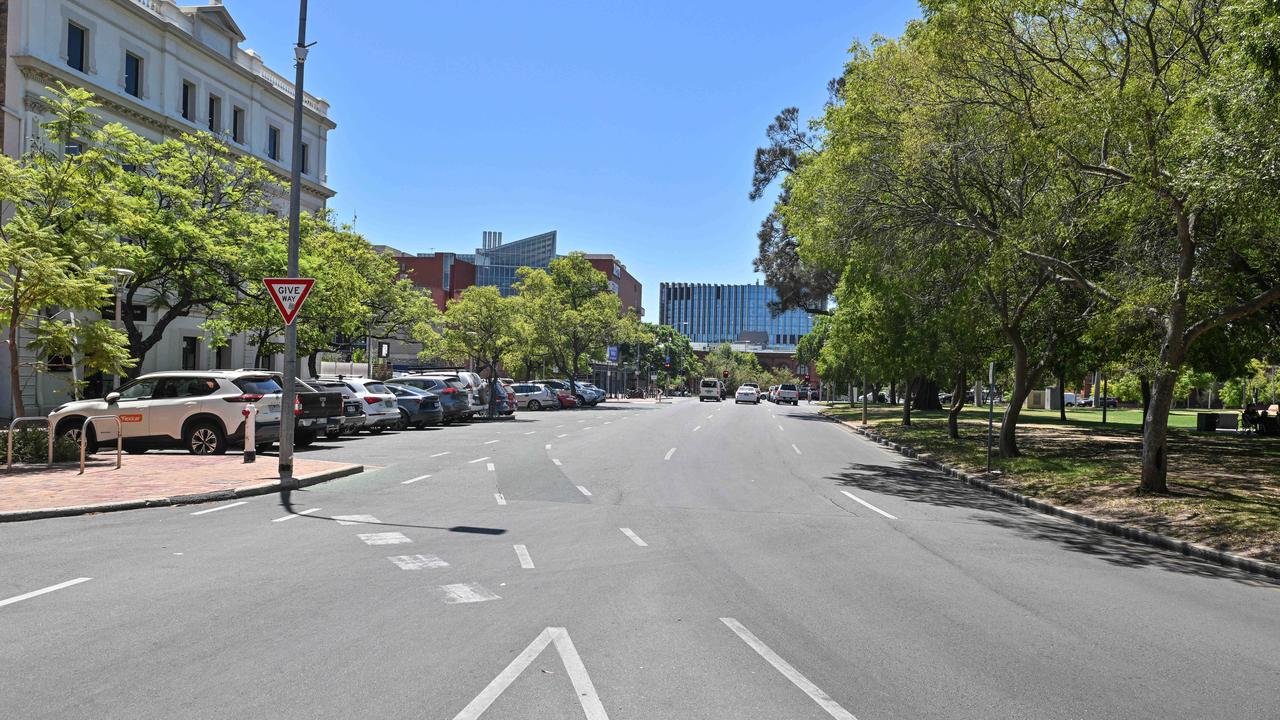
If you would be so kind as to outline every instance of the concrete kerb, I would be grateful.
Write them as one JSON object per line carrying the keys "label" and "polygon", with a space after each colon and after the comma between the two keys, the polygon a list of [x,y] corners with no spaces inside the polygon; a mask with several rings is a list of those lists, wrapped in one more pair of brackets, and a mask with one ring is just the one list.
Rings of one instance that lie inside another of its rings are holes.
{"label": "concrete kerb", "polygon": [[[280,489],[280,482],[276,480],[271,482],[231,489],[202,493],[89,505],[48,508],[26,511],[0,512],[0,522],[15,522],[48,518],[112,512],[137,509],[214,502],[273,493]],[[335,479],[364,472],[363,464],[345,467],[295,478],[294,489],[310,486]]]}
{"label": "concrete kerb", "polygon": [[1063,518],[1080,525],[1105,532],[1128,540],[1274,579],[1280,579],[1280,565],[1245,557],[1214,548],[1074,511],[1039,500],[994,484],[981,476],[963,472],[913,448],[886,439],[868,428],[857,427],[823,414],[828,421],[837,423],[849,430],[942,472],[947,476],[1044,514]]}

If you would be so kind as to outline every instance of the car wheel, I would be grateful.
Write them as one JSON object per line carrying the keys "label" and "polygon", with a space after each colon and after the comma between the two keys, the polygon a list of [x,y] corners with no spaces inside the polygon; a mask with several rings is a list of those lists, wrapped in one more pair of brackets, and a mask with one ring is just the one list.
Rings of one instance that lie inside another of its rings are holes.
{"label": "car wheel", "polygon": [[295,431],[295,447],[306,447],[312,445],[317,438],[317,432],[308,428]]}
{"label": "car wheel", "polygon": [[406,410],[402,408],[399,411],[400,416],[393,428],[398,431],[405,431],[409,426],[409,416]]}
{"label": "car wheel", "polygon": [[541,403],[537,400],[530,400],[528,404],[528,409],[531,411],[536,411],[541,410]]}
{"label": "car wheel", "polygon": [[[63,420],[58,426],[55,431],[55,435],[69,439],[78,446],[80,442],[81,431],[85,418],[72,417]],[[88,430],[88,436],[86,440],[86,453],[92,453],[95,449],[95,444],[96,434],[92,424]]]}
{"label": "car wheel", "polygon": [[381,434],[385,430],[385,426],[373,426],[368,428],[368,430],[371,434],[376,435]]}
{"label": "car wheel", "polygon": [[214,455],[226,453],[226,442],[223,433],[217,426],[210,422],[199,422],[188,428],[184,438],[184,444],[191,455]]}
{"label": "car wheel", "polygon": [[327,439],[332,440],[339,438],[342,434],[341,428],[330,430],[326,428],[325,435]]}

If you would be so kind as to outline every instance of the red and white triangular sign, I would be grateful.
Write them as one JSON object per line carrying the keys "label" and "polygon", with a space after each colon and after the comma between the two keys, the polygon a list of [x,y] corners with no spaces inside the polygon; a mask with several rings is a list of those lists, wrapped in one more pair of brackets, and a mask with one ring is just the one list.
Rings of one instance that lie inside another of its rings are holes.
{"label": "red and white triangular sign", "polygon": [[309,278],[264,278],[264,283],[286,325],[292,324],[316,280]]}

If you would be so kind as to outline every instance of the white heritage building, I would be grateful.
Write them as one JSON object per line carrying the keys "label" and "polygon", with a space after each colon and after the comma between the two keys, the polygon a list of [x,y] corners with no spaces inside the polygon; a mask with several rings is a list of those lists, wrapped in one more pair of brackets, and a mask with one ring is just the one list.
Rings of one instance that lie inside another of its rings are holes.
{"label": "white heritage building", "polygon": [[[289,177],[292,145],[293,82],[267,66],[253,50],[240,47],[245,38],[227,9],[217,0],[208,5],[182,6],[170,0],[11,0],[0,3],[3,66],[0,76],[3,113],[0,142],[6,155],[17,157],[28,148],[38,125],[47,117],[41,98],[56,81],[79,86],[95,92],[103,119],[123,123],[145,137],[157,141],[196,131],[210,131],[222,137],[233,152],[257,156],[284,181]],[[211,350],[200,327],[204,317],[185,317],[171,323],[163,341],[148,353],[142,370],[232,368],[253,364],[254,352],[243,337],[234,338],[229,349]],[[336,127],[325,99],[304,94],[302,211],[321,210],[335,193],[326,182],[327,133]],[[46,412],[70,397],[69,372],[23,370],[23,393],[28,412]],[[12,402],[6,382],[0,385],[0,416],[11,414]],[[7,354],[0,352],[0,377],[8,377]],[[124,308],[138,317],[152,313],[148,307]],[[287,198],[281,193],[280,211],[287,209]],[[33,358],[23,357],[24,369]]]}

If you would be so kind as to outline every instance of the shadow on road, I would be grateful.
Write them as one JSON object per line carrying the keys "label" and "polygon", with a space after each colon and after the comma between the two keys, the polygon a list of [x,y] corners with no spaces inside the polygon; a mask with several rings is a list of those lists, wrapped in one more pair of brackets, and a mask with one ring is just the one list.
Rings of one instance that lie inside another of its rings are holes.
{"label": "shadow on road", "polygon": [[1117,566],[1133,568],[1154,568],[1203,577],[1232,580],[1258,586],[1280,586],[1276,581],[1126,540],[1061,519],[1039,514],[1014,503],[947,477],[938,471],[912,463],[901,465],[878,465],[855,463],[836,475],[827,477],[839,486],[882,494],[942,507],[976,510],[971,519],[1035,540],[1053,543],[1067,550],[1093,556]]}
{"label": "shadow on road", "polygon": [[[360,525],[440,530],[450,532],[487,535],[501,535],[506,533],[507,529],[470,526],[455,526],[451,527],[382,522],[365,522],[361,521]],[[338,522],[334,517],[315,514],[300,514],[295,510],[293,500],[293,493],[302,492],[298,490],[281,489],[280,494],[280,503],[286,512],[297,516],[302,519]]]}

